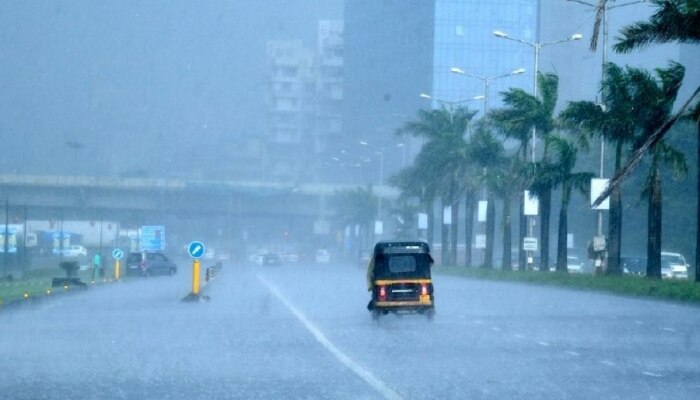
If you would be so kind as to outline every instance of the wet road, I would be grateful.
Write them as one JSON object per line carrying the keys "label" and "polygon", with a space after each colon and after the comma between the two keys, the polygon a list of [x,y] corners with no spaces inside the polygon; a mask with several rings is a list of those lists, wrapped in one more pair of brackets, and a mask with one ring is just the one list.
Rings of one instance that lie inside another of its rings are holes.
{"label": "wet road", "polygon": [[436,275],[435,279],[437,314],[432,323],[421,315],[387,316],[373,323],[365,307],[368,300],[362,268],[345,265],[295,265],[275,267],[228,265],[207,289],[211,302],[190,304],[178,301],[189,291],[188,267],[181,263],[178,276],[151,278],[108,285],[73,295],[59,296],[41,304],[0,311],[0,398],[5,399],[257,399],[535,399],[700,399],[700,308],[674,304],[516,284],[476,281]]}

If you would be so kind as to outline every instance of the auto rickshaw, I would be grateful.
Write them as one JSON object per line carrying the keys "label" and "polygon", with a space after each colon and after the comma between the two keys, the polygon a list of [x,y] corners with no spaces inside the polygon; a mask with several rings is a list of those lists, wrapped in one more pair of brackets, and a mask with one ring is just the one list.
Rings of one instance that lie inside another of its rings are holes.
{"label": "auto rickshaw", "polygon": [[420,241],[381,241],[376,244],[368,266],[367,274],[368,288],[372,296],[368,306],[373,319],[377,320],[380,316],[390,313],[415,313],[424,314],[431,320],[435,313],[433,287],[431,276],[431,267],[433,263],[428,244]]}

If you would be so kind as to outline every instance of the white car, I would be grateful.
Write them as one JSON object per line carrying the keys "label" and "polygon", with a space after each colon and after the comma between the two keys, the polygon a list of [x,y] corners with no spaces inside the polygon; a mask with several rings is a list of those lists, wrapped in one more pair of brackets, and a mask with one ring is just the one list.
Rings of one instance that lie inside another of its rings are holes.
{"label": "white car", "polygon": [[78,257],[82,256],[86,257],[87,255],[87,250],[84,246],[76,245],[72,245],[63,249],[63,256],[66,257]]}
{"label": "white car", "polygon": [[678,253],[662,252],[661,255],[661,266],[662,278],[688,279],[688,264],[685,259],[684,256]]}
{"label": "white car", "polygon": [[317,264],[318,263],[329,263],[330,261],[330,256],[328,251],[324,249],[322,249],[317,251],[315,259]]}

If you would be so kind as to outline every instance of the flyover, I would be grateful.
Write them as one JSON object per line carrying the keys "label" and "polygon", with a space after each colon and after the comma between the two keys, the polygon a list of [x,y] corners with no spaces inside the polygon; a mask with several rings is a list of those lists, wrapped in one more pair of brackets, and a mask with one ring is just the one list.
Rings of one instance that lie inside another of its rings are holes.
{"label": "flyover", "polygon": [[[78,220],[95,219],[120,221],[124,227],[151,224],[161,224],[175,226],[186,226],[191,229],[206,231],[216,230],[228,232],[228,237],[235,236],[234,232],[252,228],[262,234],[270,229],[275,232],[292,230],[301,234],[312,233],[315,221],[328,221],[334,216],[328,200],[339,190],[356,188],[356,185],[299,183],[284,183],[238,180],[200,180],[89,176],[33,175],[0,174],[0,200],[9,202],[9,218],[13,223],[24,218]],[[375,192],[385,199],[397,197],[397,190],[387,186],[375,188]]]}

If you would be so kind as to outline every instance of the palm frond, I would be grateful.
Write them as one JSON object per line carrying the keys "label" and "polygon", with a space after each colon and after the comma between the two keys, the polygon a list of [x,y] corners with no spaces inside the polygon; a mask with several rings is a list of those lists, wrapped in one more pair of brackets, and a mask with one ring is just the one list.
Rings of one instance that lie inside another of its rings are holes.
{"label": "palm frond", "polygon": [[639,22],[623,28],[620,36],[616,38],[617,42],[612,48],[617,52],[626,53],[636,48],[641,48],[653,43],[679,42],[684,43],[700,43],[700,9],[697,5],[697,1],[681,0],[653,0],[657,8],[656,12],[649,18],[648,22]]}

